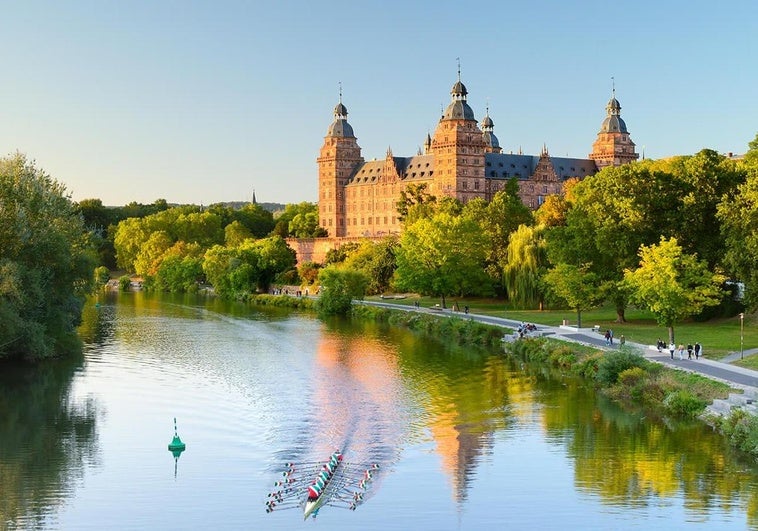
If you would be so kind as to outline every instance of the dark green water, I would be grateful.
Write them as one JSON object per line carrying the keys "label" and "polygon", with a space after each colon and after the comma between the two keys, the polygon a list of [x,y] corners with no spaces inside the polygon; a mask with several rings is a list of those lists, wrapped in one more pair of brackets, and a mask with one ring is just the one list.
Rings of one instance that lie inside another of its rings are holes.
{"label": "dark green water", "polygon": [[[758,467],[733,453],[721,438],[702,425],[653,420],[625,412],[595,394],[584,382],[506,358],[502,353],[462,349],[370,323],[322,322],[307,314],[251,308],[210,299],[153,297],[139,293],[108,296],[87,307],[81,332],[86,344],[83,357],[33,368],[2,366],[0,374],[0,525],[7,529],[297,529],[311,525],[331,530],[606,529],[758,529]],[[287,462],[321,462],[338,447],[355,467],[376,463],[381,467],[356,511],[326,506],[315,521],[303,522],[301,509],[265,511],[264,503]],[[173,417],[187,449],[177,460],[166,448],[173,436]]]}

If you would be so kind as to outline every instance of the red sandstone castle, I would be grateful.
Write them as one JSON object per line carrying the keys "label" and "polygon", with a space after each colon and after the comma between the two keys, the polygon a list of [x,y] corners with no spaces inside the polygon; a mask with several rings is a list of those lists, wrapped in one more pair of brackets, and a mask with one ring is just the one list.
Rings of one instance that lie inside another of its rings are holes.
{"label": "red sandstone castle", "polygon": [[340,100],[334,110],[334,121],[329,127],[318,158],[319,174],[318,204],[320,224],[333,237],[377,237],[402,231],[396,205],[402,191],[410,184],[426,184],[427,191],[437,197],[452,196],[464,203],[478,197],[489,201],[512,178],[517,178],[521,200],[535,210],[548,195],[561,193],[564,182],[571,178],[583,178],[608,165],[618,166],[635,160],[639,157],[620,113],[621,107],[614,94],[606,106],[607,114],[588,159],[551,157],[544,146],[539,156],[503,153],[493,130],[494,124],[487,112],[479,127],[473,111],[466,101],[468,92],[459,77],[451,89],[452,101],[442,115],[433,137],[428,135],[424,145],[424,153],[409,157],[395,157],[389,149],[384,160],[364,161],[352,128],[347,121],[347,109]]}

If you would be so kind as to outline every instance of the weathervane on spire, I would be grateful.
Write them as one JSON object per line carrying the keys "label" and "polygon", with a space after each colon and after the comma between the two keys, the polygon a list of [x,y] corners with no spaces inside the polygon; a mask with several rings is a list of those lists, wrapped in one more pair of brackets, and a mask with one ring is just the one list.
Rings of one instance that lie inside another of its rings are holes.
{"label": "weathervane on spire", "polygon": [[339,90],[339,102],[341,105],[342,101],[342,86],[341,81],[338,82]]}
{"label": "weathervane on spire", "polygon": [[461,79],[461,69],[460,58],[458,57],[456,58],[457,64],[457,69],[458,81],[462,80]]}
{"label": "weathervane on spire", "polygon": [[615,97],[615,79],[612,75],[611,79],[612,81],[612,95],[614,99]]}

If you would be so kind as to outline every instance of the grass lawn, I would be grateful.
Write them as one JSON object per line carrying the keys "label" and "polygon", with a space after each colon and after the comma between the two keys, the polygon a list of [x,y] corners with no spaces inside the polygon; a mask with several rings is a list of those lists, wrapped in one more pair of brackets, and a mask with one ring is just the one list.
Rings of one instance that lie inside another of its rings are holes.
{"label": "grass lawn", "polygon": [[[705,356],[714,359],[718,359],[732,352],[740,352],[740,321],[738,316],[726,319],[716,319],[706,322],[689,321],[674,325],[675,342],[684,344],[700,342],[703,347]],[[582,327],[589,327],[599,325],[603,331],[608,328],[612,329],[616,340],[623,334],[628,341],[645,344],[655,344],[658,338],[668,342],[668,330],[664,327],[658,326],[649,312],[635,308],[628,308],[625,315],[627,322],[622,324],[615,323],[616,316],[615,309],[611,306],[606,306],[582,313]],[[569,310],[528,310],[516,309],[503,302],[495,299],[473,298],[451,298],[446,299],[446,306],[451,309],[456,301],[461,311],[467,304],[471,313],[487,315],[554,326],[560,325],[565,319],[570,324],[575,325],[577,320],[576,312]],[[745,315],[744,328],[744,350],[758,348],[758,315]],[[412,306],[418,301],[422,307],[430,307],[442,303],[439,298],[424,297],[409,295],[405,298],[384,301]],[[750,356],[738,364],[748,367],[758,369],[758,356]],[[378,296],[369,296],[367,300],[383,300]]]}

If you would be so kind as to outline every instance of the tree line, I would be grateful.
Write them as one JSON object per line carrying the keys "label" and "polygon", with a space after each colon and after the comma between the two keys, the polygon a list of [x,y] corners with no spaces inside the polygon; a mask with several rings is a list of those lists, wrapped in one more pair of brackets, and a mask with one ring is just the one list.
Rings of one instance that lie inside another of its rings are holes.
{"label": "tree line", "polygon": [[[352,298],[390,291],[405,291],[440,297],[443,307],[451,296],[497,296],[522,307],[565,306],[580,313],[609,300],[615,305],[619,322],[630,304],[648,308],[673,337],[673,324],[692,315],[709,318],[717,312],[755,311],[758,305],[758,135],[742,160],[732,160],[711,150],[660,160],[647,160],[604,170],[580,181],[567,182],[563,196],[548,196],[534,213],[521,203],[514,179],[488,203],[478,198],[465,204],[448,197],[436,198],[422,185],[410,185],[396,205],[405,227],[401,236],[346,245],[329,253],[325,264],[297,263],[284,238],[326,236],[319,224],[317,206],[309,202],[290,205],[276,215],[253,203],[236,209],[228,206],[169,206],[164,199],[148,205],[133,203],[117,208],[106,207],[96,198],[73,203],[61,185],[20,154],[0,160],[0,357],[40,358],[74,347],[83,297],[115,267],[142,276],[148,289],[179,292],[194,291],[210,284],[221,297],[236,297],[267,290],[274,284],[322,286],[321,310],[326,313],[346,313]],[[738,281],[744,296],[739,304],[724,291],[726,279]]]}

